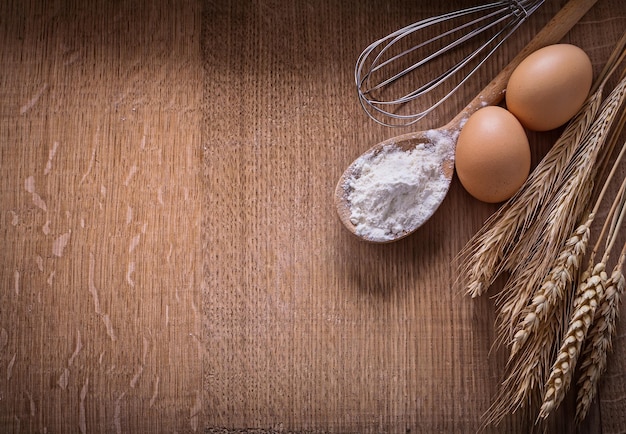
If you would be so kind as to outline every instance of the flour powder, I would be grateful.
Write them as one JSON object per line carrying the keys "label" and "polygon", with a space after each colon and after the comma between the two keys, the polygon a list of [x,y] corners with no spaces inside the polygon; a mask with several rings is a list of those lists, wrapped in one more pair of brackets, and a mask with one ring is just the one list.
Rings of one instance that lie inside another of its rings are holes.
{"label": "flour powder", "polygon": [[371,152],[360,157],[353,166],[352,175],[346,181],[345,187],[351,212],[351,221],[355,225],[357,235],[369,240],[379,242],[389,241],[420,226],[432,215],[444,198],[450,184],[442,172],[441,163],[444,159],[453,160],[456,137],[434,130],[427,132],[431,143],[421,144],[409,151],[405,151],[394,145],[387,145],[378,152]]}

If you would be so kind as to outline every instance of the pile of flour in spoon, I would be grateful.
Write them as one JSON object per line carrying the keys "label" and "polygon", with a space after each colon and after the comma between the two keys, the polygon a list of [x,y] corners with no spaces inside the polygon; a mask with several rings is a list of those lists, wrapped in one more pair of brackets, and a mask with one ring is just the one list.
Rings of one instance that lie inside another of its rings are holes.
{"label": "pile of flour in spoon", "polygon": [[346,179],[345,187],[351,212],[350,218],[356,229],[356,234],[368,240],[379,242],[390,241],[422,225],[435,211],[445,196],[449,187],[449,181],[444,174],[441,165],[444,160],[453,160],[456,137],[434,130],[427,132],[431,143],[420,144],[410,151],[405,151],[392,144],[386,145],[379,151],[366,153],[355,162],[351,176]]}

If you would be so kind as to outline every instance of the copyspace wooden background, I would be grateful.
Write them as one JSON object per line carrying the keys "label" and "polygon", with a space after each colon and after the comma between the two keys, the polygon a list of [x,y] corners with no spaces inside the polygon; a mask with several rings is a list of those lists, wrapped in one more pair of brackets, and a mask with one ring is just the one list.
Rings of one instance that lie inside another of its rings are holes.
{"label": "copyspace wooden background", "polygon": [[[493,340],[493,313],[490,299],[471,300],[451,290],[456,271],[450,263],[463,244],[495,208],[472,201],[455,180],[449,196],[432,221],[412,236],[393,245],[375,246],[356,241],[337,221],[331,198],[335,183],[346,166],[369,146],[401,131],[377,127],[363,115],[356,100],[352,76],[355,58],[369,42],[415,20],[469,2],[441,5],[435,2],[293,2],[212,2],[205,8],[203,43],[208,80],[205,89],[205,174],[207,201],[205,212],[205,336],[209,352],[205,373],[208,425],[341,432],[470,432],[478,429],[480,416],[488,407],[505,362],[497,352],[489,353]],[[598,71],[625,24],[624,7],[615,2],[601,2],[565,40],[584,46]],[[558,2],[548,2],[476,81],[452,103],[417,128],[442,125],[464,105],[464,99],[475,94],[559,7]],[[619,431],[623,400],[624,364],[614,356],[609,385],[599,395],[606,401],[600,416],[590,422],[589,430]],[[510,419],[497,432],[529,432],[535,415]],[[550,425],[551,432],[574,430],[570,402]],[[533,137],[535,157],[542,155],[558,133]],[[624,327],[616,344],[619,355]]]}
{"label": "copyspace wooden background", "polygon": [[202,198],[201,175],[202,66],[200,60],[200,6],[195,2],[128,2],[100,1],[0,1],[0,132],[1,196],[0,393],[0,431],[4,433],[115,432],[181,432],[201,429],[201,298],[202,254],[200,246]]}
{"label": "copyspace wooden background", "polygon": [[[0,3],[0,285],[0,432],[391,432],[474,432],[504,370],[503,354],[493,350],[493,306],[489,297],[473,300],[454,292],[452,258],[495,208],[470,199],[455,178],[447,199],[432,220],[412,236],[391,245],[369,245],[356,240],[341,225],[331,204],[334,185],[345,167],[371,145],[403,130],[390,130],[371,123],[357,105],[352,76],[355,59],[366,44],[406,23],[473,2],[357,1],[352,2],[316,1],[18,1]],[[597,403],[581,432],[621,433],[626,425],[626,325],[622,320]],[[626,9],[620,0],[601,0],[565,40],[585,48],[598,72],[626,25]],[[417,129],[445,124],[559,8],[559,0],[547,1],[468,88]],[[549,432],[574,432],[571,398],[549,424]],[[532,431],[534,418],[519,415],[488,431],[518,433]],[[559,133],[531,135],[536,162]]]}

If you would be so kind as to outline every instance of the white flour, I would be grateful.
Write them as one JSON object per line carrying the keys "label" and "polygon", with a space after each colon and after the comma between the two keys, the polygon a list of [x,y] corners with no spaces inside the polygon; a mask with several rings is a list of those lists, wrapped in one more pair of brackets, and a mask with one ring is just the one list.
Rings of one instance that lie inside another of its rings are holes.
{"label": "white flour", "polygon": [[380,152],[365,154],[355,162],[353,173],[346,181],[345,188],[351,212],[351,221],[355,225],[357,235],[372,241],[382,242],[391,240],[422,225],[435,211],[447,193],[449,182],[442,171],[441,162],[445,159],[453,160],[456,135],[452,137],[438,131],[432,130],[427,133],[431,143],[419,145],[411,151],[405,151],[393,145],[387,145]]}

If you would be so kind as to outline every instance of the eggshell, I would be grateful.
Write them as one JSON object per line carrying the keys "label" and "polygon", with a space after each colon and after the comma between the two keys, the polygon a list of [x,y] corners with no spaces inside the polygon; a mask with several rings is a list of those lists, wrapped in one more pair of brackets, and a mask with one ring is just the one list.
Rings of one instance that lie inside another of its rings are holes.
{"label": "eggshell", "polygon": [[457,176],[467,192],[477,199],[489,203],[497,203],[508,199],[515,194],[527,178],[530,172],[531,158],[529,143],[524,128],[512,114],[503,108],[494,106],[489,106],[480,109],[468,118],[459,135],[455,154]]}
{"label": "eggshell", "polygon": [[585,52],[579,47],[569,44],[556,44],[545,47],[534,52],[521,62],[513,72],[509,80],[506,91],[506,108],[517,117],[524,127],[537,131],[547,131],[558,127],[564,124],[574,116],[583,105],[588,95],[592,84],[593,74],[591,61]]}

